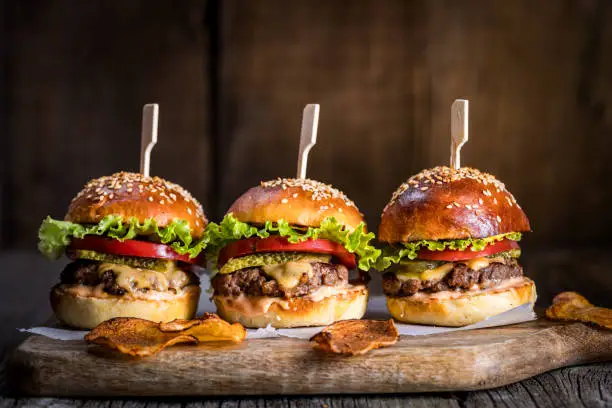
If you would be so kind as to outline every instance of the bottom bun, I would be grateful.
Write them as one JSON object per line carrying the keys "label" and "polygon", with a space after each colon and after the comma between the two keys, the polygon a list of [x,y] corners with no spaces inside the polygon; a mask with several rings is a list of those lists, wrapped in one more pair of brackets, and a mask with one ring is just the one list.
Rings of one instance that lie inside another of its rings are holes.
{"label": "bottom bun", "polygon": [[246,327],[253,328],[264,328],[270,325],[276,328],[282,328],[329,325],[337,321],[351,319],[361,319],[365,313],[368,300],[368,289],[362,285],[357,285],[341,290],[334,290],[334,294],[323,297],[298,297],[287,299],[264,297],[250,297],[242,295],[237,297],[221,296],[213,296],[219,316],[232,323],[240,323]]}
{"label": "bottom bun", "polygon": [[534,282],[527,278],[521,278],[510,282],[504,282],[499,287],[477,292],[465,292],[461,295],[444,297],[439,295],[435,296],[423,294],[404,297],[387,297],[387,306],[391,315],[399,322],[445,326],[463,326],[475,323],[509,310],[526,303],[535,303],[537,295]]}
{"label": "bottom bun", "polygon": [[51,292],[51,304],[56,317],[64,324],[77,328],[92,329],[104,321],[117,317],[135,317],[157,322],[165,322],[177,319],[192,319],[196,312],[200,294],[200,288],[196,285],[191,285],[184,288],[182,293],[175,296],[166,296],[162,299],[157,299],[153,296],[149,299],[136,299],[117,296],[100,297],[92,296],[80,296],[71,291],[67,291],[58,286],[54,287]]}

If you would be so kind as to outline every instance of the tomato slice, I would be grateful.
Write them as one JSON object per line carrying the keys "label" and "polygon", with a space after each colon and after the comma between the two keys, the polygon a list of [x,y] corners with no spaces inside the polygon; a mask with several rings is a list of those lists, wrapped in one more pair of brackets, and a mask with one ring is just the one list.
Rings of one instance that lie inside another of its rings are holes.
{"label": "tomato slice", "polygon": [[509,239],[504,239],[504,240],[491,244],[481,251],[472,251],[469,247],[464,250],[453,250],[433,251],[426,249],[419,250],[417,254],[417,259],[429,260],[454,261],[466,260],[480,257],[484,257],[498,253],[514,249],[519,249],[519,246],[517,242]]}
{"label": "tomato slice", "polygon": [[95,236],[87,236],[81,239],[74,239],[69,246],[67,250],[90,250],[98,252],[123,256],[163,259],[186,262],[192,264],[203,264],[204,260],[203,255],[191,259],[187,254],[181,255],[168,245],[136,240],[129,240],[121,241],[113,239]]}
{"label": "tomato slice", "polygon": [[285,237],[277,236],[273,236],[266,238],[252,238],[236,241],[224,247],[219,253],[218,266],[220,267],[226,263],[229,259],[256,253],[271,252],[304,252],[313,253],[330,254],[337,258],[339,262],[349,269],[355,268],[357,264],[355,255],[346,250],[343,245],[333,241],[322,239],[309,239],[303,242],[295,243],[290,243]]}

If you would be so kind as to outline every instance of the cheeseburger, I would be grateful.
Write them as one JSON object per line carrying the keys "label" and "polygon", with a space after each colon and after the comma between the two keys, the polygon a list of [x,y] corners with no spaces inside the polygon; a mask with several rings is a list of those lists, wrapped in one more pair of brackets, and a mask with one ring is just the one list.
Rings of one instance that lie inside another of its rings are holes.
{"label": "cheeseburger", "polygon": [[[353,202],[337,189],[317,181],[305,179],[276,179],[252,188],[235,201],[219,225],[211,224],[208,229],[209,249],[216,266],[211,281],[214,302],[221,317],[230,322],[238,322],[248,327],[290,327],[327,325],[340,320],[361,318],[365,313],[368,296],[367,283],[368,271],[380,252],[369,244],[375,235],[367,232],[363,217]],[[349,279],[349,273],[358,267],[355,279]]]}
{"label": "cheeseburger", "polygon": [[495,176],[465,167],[455,170],[448,167],[438,167],[420,172],[399,187],[382,213],[377,239],[387,245],[377,263],[377,269],[383,271],[383,289],[386,296],[388,309],[394,318],[401,322],[450,326],[461,326],[477,322],[523,304],[536,302],[536,290],[533,281],[523,276],[523,269],[519,263],[521,234],[530,230],[529,221],[513,196]]}
{"label": "cheeseburger", "polygon": [[57,318],[67,325],[89,329],[108,319],[116,317],[137,317],[154,321],[166,321],[192,318],[196,310],[200,293],[199,280],[192,267],[203,260],[198,255],[203,245],[199,238],[203,235],[207,221],[200,204],[180,186],[157,177],[146,177],[140,174],[122,172],[90,181],[72,201],[63,220],[44,219],[39,231],[39,250],[50,258],[56,259],[65,254],[72,260],[61,273],[60,282],[51,289],[51,304]]}

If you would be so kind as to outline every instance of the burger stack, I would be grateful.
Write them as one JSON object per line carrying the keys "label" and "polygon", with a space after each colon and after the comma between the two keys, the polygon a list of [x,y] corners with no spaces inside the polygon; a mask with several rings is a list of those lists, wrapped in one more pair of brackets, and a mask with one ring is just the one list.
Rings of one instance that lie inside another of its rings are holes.
{"label": "burger stack", "polygon": [[51,304],[58,319],[71,327],[89,328],[114,317],[138,317],[159,322],[193,318],[200,294],[198,271],[205,265],[210,270],[212,298],[221,317],[230,322],[238,322],[247,327],[291,327],[327,325],[342,320],[363,318],[367,308],[369,272],[373,268],[382,272],[383,289],[390,314],[399,322],[462,327],[536,300],[535,283],[524,276],[519,260],[521,235],[530,230],[529,221],[512,194],[492,175],[470,168],[435,167],[412,176],[396,190],[381,215],[377,247],[355,203],[333,186],[309,179],[279,179],[263,182],[245,192],[235,201],[219,223],[208,223],[200,204],[184,188],[160,178],[122,172],[90,181],[74,198],[63,220],[46,218],[39,231],[39,250],[52,259],[65,255],[72,260],[60,274],[60,281],[51,291]]}

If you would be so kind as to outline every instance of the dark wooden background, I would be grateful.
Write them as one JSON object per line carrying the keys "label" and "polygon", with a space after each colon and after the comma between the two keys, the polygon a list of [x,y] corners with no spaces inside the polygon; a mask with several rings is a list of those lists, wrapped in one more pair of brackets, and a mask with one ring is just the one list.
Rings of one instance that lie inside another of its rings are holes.
{"label": "dark wooden background", "polygon": [[87,180],[119,170],[138,170],[141,105],[152,101],[161,104],[160,140],[153,154],[152,172],[184,185],[202,201],[211,219],[218,219],[237,195],[261,180],[294,175],[302,106],[313,101],[322,105],[318,144],[311,153],[309,176],[337,185],[356,201],[374,230],[381,210],[397,185],[419,169],[448,162],[449,106],[454,98],[469,98],[471,103],[471,140],[464,148],[463,163],[494,173],[509,186],[531,218],[534,232],[525,239],[526,249],[544,247],[610,246],[612,223],[612,2],[605,0],[411,0],[366,0],[344,1],[306,0],[218,0],[156,1],[2,0],[2,22],[0,189],[1,248],[35,248],[38,224],[48,214],[62,218],[70,200]]}

